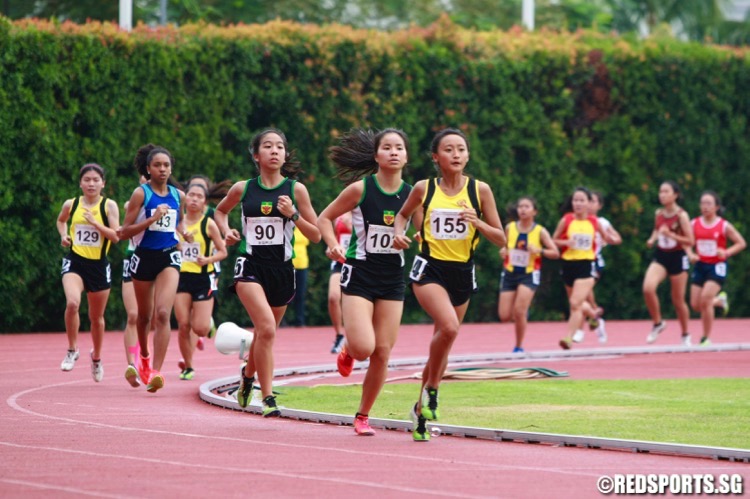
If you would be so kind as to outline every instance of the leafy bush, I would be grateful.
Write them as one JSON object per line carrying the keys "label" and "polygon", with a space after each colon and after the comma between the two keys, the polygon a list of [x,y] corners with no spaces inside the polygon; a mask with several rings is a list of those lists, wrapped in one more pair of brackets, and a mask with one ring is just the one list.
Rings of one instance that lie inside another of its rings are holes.
{"label": "leafy bush", "polygon": [[[412,182],[435,174],[428,148],[433,133],[444,126],[458,126],[470,136],[472,157],[467,172],[492,185],[500,209],[523,193],[537,196],[540,221],[552,231],[560,215],[558,207],[578,183],[606,192],[605,213],[624,236],[624,245],[605,250],[609,268],[596,292],[612,318],[646,318],[640,285],[649,258],[644,243],[651,230],[658,186],[662,179],[676,179],[685,189],[687,210],[695,217],[700,192],[710,187],[723,195],[728,217],[746,235],[749,202],[743,191],[750,183],[748,121],[750,108],[748,52],[659,39],[637,42],[587,32],[569,33],[475,32],[462,30],[444,19],[428,29],[415,28],[391,33],[275,22],[264,25],[222,27],[202,25],[153,29],[141,25],[128,35],[110,24],[73,25],[27,20],[11,23],[0,18],[0,153],[4,159],[0,171],[0,237],[5,271],[0,277],[2,331],[63,330],[64,297],[59,278],[61,250],[53,223],[64,200],[79,194],[76,174],[81,165],[95,160],[108,170],[106,194],[124,204],[138,181],[131,160],[138,146],[151,141],[168,147],[176,158],[174,173],[179,180],[199,172],[216,180],[248,178],[256,174],[246,149],[253,132],[270,125],[283,129],[305,165],[304,177],[318,212],[341,190],[326,155],[336,136],[354,126],[403,128],[411,138],[413,152],[405,176]],[[480,291],[469,310],[467,321],[496,321],[498,258],[496,248],[483,241],[476,256]],[[567,306],[555,262],[547,262],[531,318],[560,319]],[[322,246],[312,246],[308,311],[310,324],[328,324],[325,307],[328,267]],[[750,291],[742,285],[750,263],[745,253],[733,260],[727,288],[733,299],[732,315],[750,313]],[[118,287],[123,243],[111,251],[115,280],[107,313],[108,328],[121,328],[125,319]],[[217,319],[247,324],[248,318],[237,300],[224,291]],[[404,322],[428,320],[409,295]],[[222,289],[229,285],[233,254],[224,266]]]}

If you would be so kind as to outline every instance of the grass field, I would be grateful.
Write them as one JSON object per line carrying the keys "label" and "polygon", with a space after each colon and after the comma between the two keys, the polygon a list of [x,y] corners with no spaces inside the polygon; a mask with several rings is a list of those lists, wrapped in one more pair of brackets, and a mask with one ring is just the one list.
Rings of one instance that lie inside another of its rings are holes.
{"label": "grass field", "polygon": [[[747,379],[724,379],[626,380],[565,380],[559,379],[537,380],[446,382],[440,386],[440,422],[446,424],[511,430],[601,437],[750,449],[750,384]],[[280,387],[279,403],[288,408],[352,415],[357,411],[361,390],[361,386],[321,386],[317,387]],[[381,394],[369,416],[392,419],[408,419],[408,414],[418,395],[418,386],[414,384],[387,384]]]}

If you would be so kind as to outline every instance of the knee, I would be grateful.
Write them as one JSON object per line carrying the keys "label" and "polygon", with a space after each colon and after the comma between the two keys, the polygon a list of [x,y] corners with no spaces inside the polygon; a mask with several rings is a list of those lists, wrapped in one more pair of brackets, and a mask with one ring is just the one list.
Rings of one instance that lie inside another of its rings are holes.
{"label": "knee", "polygon": [[158,308],[160,309],[157,309],[154,315],[155,317],[155,321],[159,324],[168,324],[170,319],[170,314],[168,310],[163,308]]}
{"label": "knee", "polygon": [[701,309],[705,311],[713,308],[714,298],[715,297],[707,296],[701,296],[700,301],[700,305]]}
{"label": "knee", "polygon": [[200,337],[206,337],[208,334],[210,327],[209,325],[194,325],[193,324],[192,329],[195,334]]}
{"label": "knee", "polygon": [[137,324],[138,318],[138,316],[137,311],[132,311],[127,313],[127,324],[130,326]]}
{"label": "knee", "polygon": [[386,365],[388,362],[390,356],[391,348],[385,345],[376,346],[369,357],[371,365]]}
{"label": "knee", "polygon": [[105,326],[105,320],[103,316],[99,317],[92,317],[90,316],[91,329],[104,330]]}
{"label": "knee", "polygon": [[264,342],[273,342],[275,337],[275,327],[271,324],[257,324],[253,331],[254,335],[254,339]]}
{"label": "knee", "polygon": [[191,324],[188,322],[186,323],[180,323],[178,327],[178,333],[180,338],[185,339],[189,338],[191,328]]}
{"label": "knee", "polygon": [[514,308],[512,316],[514,318],[524,318],[527,316],[528,310],[526,307],[520,306],[518,306]]}
{"label": "knee", "polygon": [[649,282],[644,282],[643,284],[642,291],[644,295],[651,296],[656,294],[656,286]]}
{"label": "knee", "polygon": [[513,320],[514,315],[512,311],[511,310],[503,311],[501,310],[499,313],[499,318],[501,322],[512,322]]}
{"label": "knee", "polygon": [[447,343],[452,344],[455,340],[458,335],[459,327],[460,323],[456,320],[457,321],[451,321],[441,325],[438,332],[439,339]]}
{"label": "knee", "polygon": [[76,314],[79,312],[80,306],[80,300],[68,300],[66,304],[66,313],[69,314]]}

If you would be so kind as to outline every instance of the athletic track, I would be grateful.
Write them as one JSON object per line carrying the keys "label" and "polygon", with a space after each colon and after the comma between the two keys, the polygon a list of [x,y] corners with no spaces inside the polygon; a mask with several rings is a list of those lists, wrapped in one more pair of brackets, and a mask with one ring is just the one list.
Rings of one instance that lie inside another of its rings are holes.
{"label": "athletic track", "polygon": [[[0,438],[0,497],[29,499],[39,497],[173,498],[209,497],[482,497],[567,498],[598,497],[597,480],[602,475],[634,473],[736,473],[750,481],[750,464],[685,457],[444,437],[416,444],[408,433],[380,430],[374,438],[356,437],[350,427],[271,419],[209,405],[198,398],[201,383],[238,374],[239,359],[218,353],[211,343],[195,357],[196,377],[191,381],[178,380],[179,349],[174,331],[164,370],[167,386],[155,395],[129,386],[122,377],[125,366],[121,332],[108,332],[104,344],[105,379],[94,384],[89,371],[90,335],[80,335],[81,358],[72,372],[64,373],[58,368],[66,347],[65,334],[0,335],[0,347],[6,354],[0,362],[0,388],[5,403],[0,410],[3,432]],[[528,365],[568,371],[571,379],[618,379],[696,377],[750,377],[750,350],[724,352],[654,353],[598,358],[528,361]],[[277,369],[335,363],[329,350],[333,334],[329,328],[281,329],[275,347]],[[452,353],[459,355],[511,351],[513,344],[512,325],[465,324]],[[392,359],[424,357],[432,330],[431,325],[404,326]],[[609,347],[645,346],[648,322],[608,322]],[[556,350],[564,323],[531,323],[526,345],[528,351]],[[750,343],[750,320],[717,320],[713,344]],[[673,320],[656,345],[678,344],[680,338]],[[600,348],[593,334],[589,334],[581,348]],[[694,319],[690,330],[700,331],[700,324]],[[499,365],[524,366],[515,361]]]}

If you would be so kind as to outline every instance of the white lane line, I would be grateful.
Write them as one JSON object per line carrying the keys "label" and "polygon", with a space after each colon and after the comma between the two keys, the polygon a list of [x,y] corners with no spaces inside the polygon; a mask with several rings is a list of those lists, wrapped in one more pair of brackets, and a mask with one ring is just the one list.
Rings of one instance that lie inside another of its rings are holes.
{"label": "white lane line", "polygon": [[8,479],[0,478],[0,483],[23,486],[36,489],[49,490],[60,492],[67,492],[72,494],[115,499],[131,499],[135,496],[129,495],[116,495],[98,492],[71,487],[59,485],[42,484],[37,482],[32,482],[20,480]]}
{"label": "white lane line", "polygon": [[[252,467],[243,467],[221,466],[206,464],[198,464],[192,461],[178,461],[148,458],[141,456],[132,456],[120,454],[110,454],[51,447],[21,445],[4,442],[0,442],[4,446],[48,452],[59,452],[101,458],[113,458],[121,460],[136,461],[142,463],[152,463],[160,465],[170,465],[178,467],[181,471],[190,468],[194,468],[225,473],[241,473],[292,479],[297,480],[306,480],[361,487],[367,487],[397,492],[426,494],[445,497],[451,497],[489,498],[494,496],[468,495],[464,493],[456,493],[434,489],[421,488],[401,486],[367,481],[325,477],[296,473],[253,469]],[[119,496],[106,496],[101,497],[121,497]]]}

